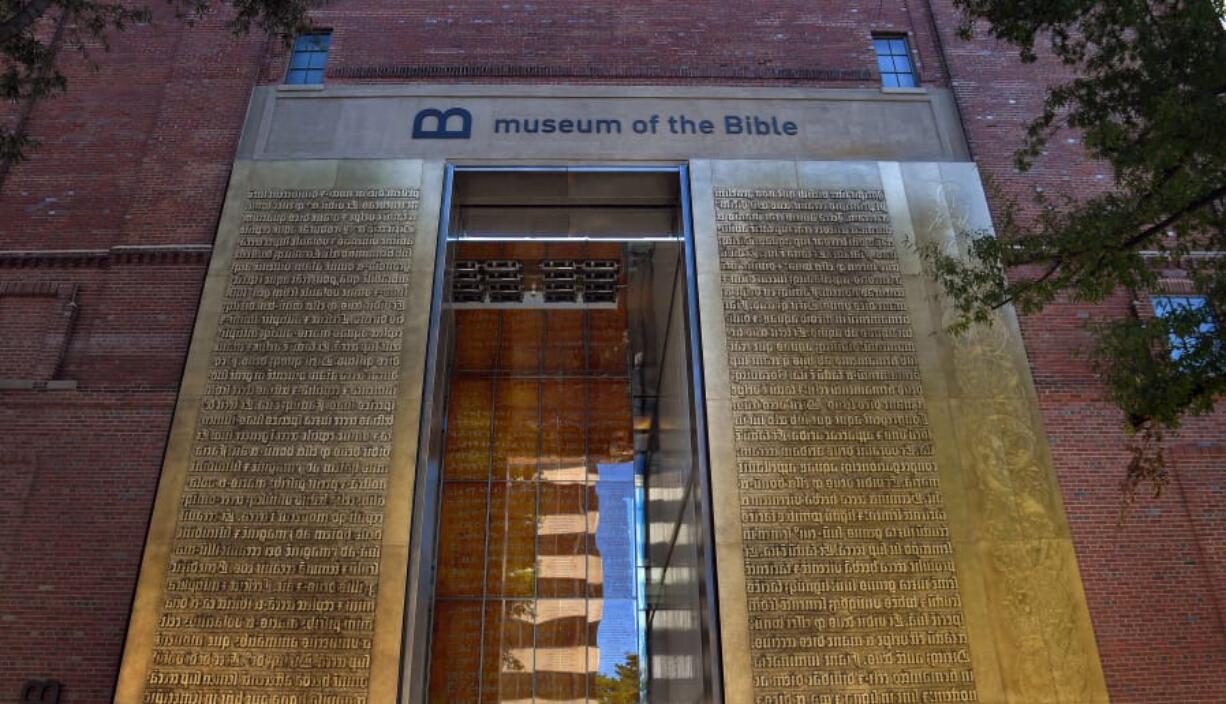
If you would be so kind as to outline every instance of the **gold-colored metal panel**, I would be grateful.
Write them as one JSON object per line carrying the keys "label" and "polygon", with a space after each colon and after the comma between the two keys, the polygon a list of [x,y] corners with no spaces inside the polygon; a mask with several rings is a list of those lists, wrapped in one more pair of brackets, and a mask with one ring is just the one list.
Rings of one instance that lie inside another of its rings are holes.
{"label": "gold-colored metal panel", "polygon": [[[949,308],[939,308],[939,325],[931,328],[932,354],[942,357],[954,430],[949,441],[958,447],[969,513],[978,533],[973,546],[991,608],[990,619],[1005,692],[1000,702],[1107,702],[1105,685],[1058,484],[1056,480],[1015,313],[1010,309],[1001,312],[990,327],[980,327],[959,338],[950,338],[940,329],[953,318]],[[965,233],[991,234],[990,217],[976,171],[969,165],[903,165],[901,169],[909,202],[931,203],[916,224],[919,242],[939,243],[948,252],[966,253]],[[935,283],[925,277],[916,277],[931,299],[938,300]]]}
{"label": "gold-colored metal panel", "polygon": [[344,702],[391,701],[397,690],[414,462],[441,183],[441,166],[405,161],[239,162],[234,168],[168,447],[116,694],[119,703],[256,699],[324,695]]}
{"label": "gold-colored metal panel", "polygon": [[713,183],[718,187],[729,188],[752,188],[756,189],[773,188],[795,188],[797,183],[797,163],[793,161],[755,160],[713,160],[708,162],[711,166]]}
{"label": "gold-colored metal panel", "polygon": [[400,688],[400,673],[409,558],[410,531],[422,406],[425,361],[439,224],[443,194],[443,163],[439,161],[387,160],[372,162],[348,159],[339,166],[338,186],[352,188],[385,188],[403,184],[415,184],[419,191],[416,231],[410,277],[401,362],[402,375],[397,396],[397,431],[392,441],[385,519],[384,545],[381,556],[379,590],[376,609],[369,696],[368,702],[393,702]]}
{"label": "gold-colored metal panel", "polygon": [[882,175],[879,171],[877,162],[867,161],[838,161],[824,162],[800,161],[795,163],[797,178],[796,187],[804,189],[817,189],[828,188],[833,184],[840,184],[844,188],[882,189]]}
{"label": "gold-colored metal panel", "polygon": [[711,466],[727,701],[835,701],[834,697],[887,697],[883,701],[1106,702],[1103,679],[1071,543],[1015,317],[1007,311],[995,327],[954,340],[942,333],[950,315],[921,266],[913,242],[939,242],[949,251],[961,251],[954,231],[991,231],[986,202],[972,164],[697,161],[691,169],[711,444]]}

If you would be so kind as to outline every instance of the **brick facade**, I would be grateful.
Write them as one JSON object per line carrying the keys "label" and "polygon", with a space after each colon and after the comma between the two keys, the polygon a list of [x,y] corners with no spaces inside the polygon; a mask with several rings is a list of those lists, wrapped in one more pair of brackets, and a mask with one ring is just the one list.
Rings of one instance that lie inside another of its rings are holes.
{"label": "brick facade", "polygon": [[[163,11],[154,26],[130,27],[90,71],[73,51],[62,52],[71,91],[33,107],[25,124],[42,145],[28,162],[11,166],[0,183],[0,632],[0,699],[13,699],[27,678],[63,680],[66,704],[110,700],[173,405],[231,164],[252,86],[280,82],[287,56],[283,45],[259,36],[233,39],[215,14],[187,26]],[[708,1],[447,3],[349,0],[318,11],[318,23],[334,30],[328,81],[692,84],[839,87],[875,87],[871,32],[907,32],[916,51],[922,85],[953,87],[974,158],[998,193],[1022,197],[1033,191],[1085,193],[1101,187],[1110,174],[1081,154],[1074,134],[1053,144],[1048,159],[1026,175],[1014,172],[1010,158],[1027,117],[1035,113],[1053,67],[1022,67],[1013,51],[985,40],[966,42],[955,37],[956,13],[949,1],[814,3],[779,0],[737,4]],[[1084,323],[1127,314],[1132,297],[1123,293],[1098,306],[1064,301],[1022,322],[1027,348],[1078,554],[1109,688],[1115,702],[1226,702],[1226,629],[1222,616],[1226,591],[1226,413],[1194,420],[1171,443],[1173,481],[1161,498],[1141,500],[1121,521],[1119,483],[1125,460],[1118,412],[1106,402],[1079,350],[1088,346]],[[14,120],[20,110],[5,106],[0,115]]]}

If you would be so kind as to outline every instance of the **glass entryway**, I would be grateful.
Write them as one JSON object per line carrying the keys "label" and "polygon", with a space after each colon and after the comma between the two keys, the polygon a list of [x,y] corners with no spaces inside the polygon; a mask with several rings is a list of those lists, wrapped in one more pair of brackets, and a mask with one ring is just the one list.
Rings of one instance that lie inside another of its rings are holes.
{"label": "glass entryway", "polygon": [[718,699],[706,481],[692,266],[682,170],[540,170],[456,169],[450,172],[445,251],[441,253],[423,444],[406,649],[405,700],[439,702],[698,702]]}

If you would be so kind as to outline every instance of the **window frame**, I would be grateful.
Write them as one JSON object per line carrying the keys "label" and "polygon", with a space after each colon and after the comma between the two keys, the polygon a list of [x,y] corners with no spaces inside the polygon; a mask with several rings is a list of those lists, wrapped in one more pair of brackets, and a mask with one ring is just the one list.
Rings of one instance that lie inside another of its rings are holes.
{"label": "window frame", "polygon": [[[908,34],[883,32],[870,35],[881,88],[885,90],[912,90],[921,88],[916,60]],[[899,70],[899,60],[904,60],[906,71]],[[883,62],[888,62],[890,70],[886,71]]]}
{"label": "window frame", "polygon": [[332,43],[332,29],[321,29],[296,36],[291,47],[282,85],[295,86],[320,86],[324,84],[327,61]]}
{"label": "window frame", "polygon": [[1150,297],[1151,308],[1155,318],[1165,320],[1171,312],[1182,309],[1193,310],[1205,309],[1209,319],[1202,323],[1196,333],[1190,336],[1181,336],[1171,333],[1167,342],[1170,359],[1177,362],[1187,353],[1194,349],[1202,336],[1214,336],[1218,326],[1217,316],[1207,296],[1196,294],[1163,294]]}

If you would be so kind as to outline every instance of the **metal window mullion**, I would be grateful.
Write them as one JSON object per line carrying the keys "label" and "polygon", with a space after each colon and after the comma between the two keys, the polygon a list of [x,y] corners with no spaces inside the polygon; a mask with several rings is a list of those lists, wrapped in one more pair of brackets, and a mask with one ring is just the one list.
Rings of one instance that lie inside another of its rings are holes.
{"label": "metal window mullion", "polygon": [[[478,703],[483,702],[486,611],[489,601],[488,591],[491,523],[492,482],[498,391],[498,378],[496,373],[490,373],[490,417],[488,423],[487,460],[485,507],[484,544],[482,559],[482,572],[480,622],[477,678]],[[501,352],[503,336],[503,314],[499,313],[495,339],[494,372],[501,363]],[[502,610],[502,602],[498,601],[499,607]]]}
{"label": "metal window mullion", "polygon": [[532,591],[533,597],[532,606],[533,612],[532,643],[532,701],[536,702],[538,634],[539,625],[538,621],[540,594],[539,586],[540,576],[540,533],[539,529],[541,517],[541,456],[543,431],[544,373],[545,346],[547,342],[548,314],[541,310],[541,329],[538,350],[538,370],[541,376],[537,381],[536,436],[535,467],[532,483],[534,488],[535,512],[533,517],[534,531],[534,556]]}
{"label": "metal window mullion", "polygon": [[[584,365],[583,371],[586,376],[583,381],[583,422],[582,426],[583,450],[583,468],[582,494],[583,528],[582,550],[584,562],[584,579],[581,597],[584,605],[584,624],[583,629],[584,651],[584,664],[583,668],[585,699],[591,701],[590,687],[592,678],[588,670],[587,662],[589,643],[591,599],[591,576],[588,572],[590,564],[589,555],[590,549],[588,531],[588,521],[591,510],[590,497],[595,488],[589,489],[589,471],[588,466],[591,459],[590,437],[591,429],[591,337],[590,333],[591,319],[591,311],[584,310],[581,327]],[[604,597],[602,579],[602,603]],[[595,541],[594,533],[590,540]]]}
{"label": "metal window mullion", "polygon": [[703,653],[709,666],[711,700],[717,704],[723,702],[723,672],[720,657],[722,650],[716,586],[716,559],[714,541],[715,536],[712,499],[705,392],[705,375],[702,354],[703,347],[698,299],[698,281],[691,204],[690,175],[688,165],[678,168],[686,277],[686,294],[687,348],[691,362],[690,406],[693,417],[692,435],[697,453],[696,479],[703,505],[698,524],[702,529],[703,589],[706,599],[705,625],[706,645],[710,651]]}
{"label": "metal window mullion", "polygon": [[[637,655],[645,651],[646,633],[640,631],[640,624],[638,590],[639,584],[638,539],[638,517],[637,498],[633,465],[634,461],[632,457],[632,469],[629,483],[630,487],[630,506],[632,514],[628,521],[631,537],[632,554],[631,561],[633,617],[636,636],[635,649]],[[623,357],[623,366],[625,382],[625,390],[631,415],[629,419],[631,434],[631,445],[633,449],[635,428],[634,417],[635,412],[633,351],[627,343]],[[658,415],[660,383],[663,371],[663,363],[664,355],[662,354],[659,363],[660,367],[653,402],[653,415]],[[645,693],[642,686],[645,663],[639,661],[639,702],[643,700]],[[626,277],[626,289],[629,290],[628,253],[623,247],[623,272]],[[630,325],[629,293],[621,301],[626,307],[625,325],[628,332]],[[642,307],[645,313],[651,307],[646,296],[640,296],[644,301]],[[645,288],[652,290],[654,282],[650,280]],[[646,455],[651,453],[650,434]],[[602,597],[605,582],[602,575]],[[654,290],[650,301],[654,302]],[[654,275],[654,264],[652,270]]]}

